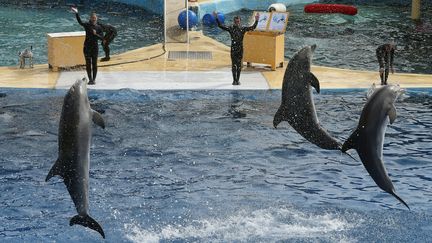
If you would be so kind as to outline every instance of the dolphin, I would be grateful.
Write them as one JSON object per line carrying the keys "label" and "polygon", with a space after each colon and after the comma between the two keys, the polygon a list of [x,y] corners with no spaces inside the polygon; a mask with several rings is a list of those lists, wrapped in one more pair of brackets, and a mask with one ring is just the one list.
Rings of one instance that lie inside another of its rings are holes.
{"label": "dolphin", "polygon": [[278,124],[283,121],[287,121],[295,130],[307,140],[323,149],[336,150],[341,150],[341,144],[328,134],[326,130],[322,128],[318,120],[313,99],[311,86],[318,92],[320,92],[320,85],[318,80],[311,71],[311,59],[316,45],[304,47],[293,56],[284,74],[282,92],[282,101],[280,106],[274,117],[273,124],[276,129]]}
{"label": "dolphin", "polygon": [[400,86],[390,85],[385,85],[377,89],[373,92],[363,108],[357,128],[351,135],[343,145],[342,150],[344,152],[350,149],[355,149],[367,171],[378,186],[386,192],[392,195],[402,203],[410,210],[409,206],[397,195],[396,195],[394,187],[388,175],[383,163],[382,156],[383,145],[386,127],[389,119],[391,125],[396,120],[396,110],[394,103],[401,91]]}
{"label": "dolphin", "polygon": [[105,124],[101,115],[90,108],[87,91],[87,82],[85,78],[75,82],[69,90],[64,99],[59,126],[58,139],[58,158],[46,177],[46,181],[56,175],[62,177],[69,193],[75,205],[78,214],[70,219],[70,226],[77,224],[90,228],[98,232],[105,238],[104,232],[101,226],[93,218],[89,216],[89,169],[90,157],[91,129],[92,121],[101,127],[105,129]]}

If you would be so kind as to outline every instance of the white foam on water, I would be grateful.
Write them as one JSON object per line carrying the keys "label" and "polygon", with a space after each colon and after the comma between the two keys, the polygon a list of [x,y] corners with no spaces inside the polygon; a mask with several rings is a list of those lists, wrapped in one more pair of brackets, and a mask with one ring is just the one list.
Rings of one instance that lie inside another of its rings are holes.
{"label": "white foam on water", "polygon": [[0,120],[6,123],[8,123],[12,122],[13,118],[13,116],[7,113],[0,113]]}
{"label": "white foam on water", "polygon": [[250,212],[242,211],[226,218],[214,218],[191,221],[189,225],[167,225],[163,226],[159,229],[143,229],[139,226],[135,224],[125,224],[126,237],[133,242],[158,242],[161,240],[197,239],[209,241],[249,241],[266,239],[266,241],[273,241],[295,239],[316,238],[340,241],[349,241],[343,233],[354,227],[354,224],[348,222],[343,218],[337,214],[327,213],[320,214],[304,213],[291,208],[280,208],[278,209],[266,209]]}

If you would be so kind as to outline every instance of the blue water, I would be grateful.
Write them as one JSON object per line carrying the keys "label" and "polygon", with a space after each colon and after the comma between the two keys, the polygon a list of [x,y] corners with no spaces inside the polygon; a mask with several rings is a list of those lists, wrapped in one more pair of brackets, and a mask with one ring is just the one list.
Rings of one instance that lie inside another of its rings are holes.
{"label": "blue water", "polygon": [[[117,91],[90,91],[91,106],[102,114],[107,125],[105,130],[94,126],[91,153],[90,188],[90,214],[103,226],[108,242],[355,242],[428,242],[432,237],[432,137],[431,133],[432,89],[409,90],[397,104],[398,119],[387,129],[384,148],[384,161],[397,192],[412,207],[410,212],[394,198],[377,187],[361,164],[338,152],[319,149],[295,133],[285,122],[277,130],[272,127],[272,119],[280,103],[280,90],[272,91],[138,91],[125,89]],[[0,96],[0,217],[0,242],[100,242],[101,238],[96,232],[80,226],[69,226],[69,219],[77,213],[61,179],[56,178],[46,183],[44,179],[57,157],[57,130],[65,90],[34,90],[0,89]],[[347,90],[339,91],[323,90],[321,95],[315,95],[316,108],[322,125],[334,136],[342,142],[356,126],[366,95],[366,90]]]}
{"label": "blue water", "polygon": [[[0,23],[2,23],[2,28],[0,28],[0,66],[11,66],[18,65],[18,52],[33,45],[34,62],[39,64],[48,63],[47,54],[47,33],[83,31],[85,30],[78,24],[74,15],[70,11],[70,7],[61,5],[52,7],[42,5],[20,6],[9,4],[0,4]],[[83,21],[87,21],[91,12],[96,11],[99,17],[100,22],[111,24],[117,28],[118,35],[110,45],[111,53],[116,54],[154,44],[159,43],[163,41],[163,16],[153,14],[140,8],[118,3],[102,3],[88,4],[79,8],[80,14]],[[105,56],[101,45],[99,51],[100,56]]]}

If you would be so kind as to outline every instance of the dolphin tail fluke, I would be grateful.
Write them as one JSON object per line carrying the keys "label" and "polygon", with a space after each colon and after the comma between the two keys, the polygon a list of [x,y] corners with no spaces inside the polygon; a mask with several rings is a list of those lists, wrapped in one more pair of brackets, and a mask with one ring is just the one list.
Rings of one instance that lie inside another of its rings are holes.
{"label": "dolphin tail fluke", "polygon": [[406,204],[408,203],[403,202],[405,201],[403,200],[393,191],[388,192],[392,195],[403,204],[410,210],[410,207]]}
{"label": "dolphin tail fluke", "polygon": [[45,180],[46,182],[51,178],[56,175],[58,175],[62,177],[63,177],[62,168],[60,165],[60,163],[58,159],[50,170]]}
{"label": "dolphin tail fluke", "polygon": [[359,162],[356,158],[354,158],[351,154],[347,153],[347,151],[343,152],[343,153],[347,155],[354,160],[354,161]]}
{"label": "dolphin tail fluke", "polygon": [[103,238],[105,239],[105,235],[104,232],[102,228],[97,221],[96,221],[88,215],[80,216],[82,215],[77,215],[70,219],[70,226],[77,224],[87,227],[100,233]]}
{"label": "dolphin tail fluke", "polygon": [[346,154],[347,155],[352,159],[357,162],[359,162],[359,161],[346,151],[357,148],[357,140],[358,134],[356,130],[347,140],[342,146],[341,149],[342,153]]}
{"label": "dolphin tail fluke", "polygon": [[352,149],[356,149],[358,146],[358,140],[359,134],[357,128],[345,142],[342,147],[341,151],[344,153],[349,150]]}

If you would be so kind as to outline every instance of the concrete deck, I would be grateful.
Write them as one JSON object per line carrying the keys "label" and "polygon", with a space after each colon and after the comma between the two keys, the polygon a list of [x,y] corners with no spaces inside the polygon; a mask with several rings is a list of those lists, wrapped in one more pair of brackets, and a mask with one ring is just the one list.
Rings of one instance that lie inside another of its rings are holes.
{"label": "concrete deck", "polygon": [[[231,86],[232,80],[230,66],[230,51],[229,47],[203,35],[199,32],[191,33],[191,40],[189,44],[173,43],[165,45],[166,53],[161,44],[141,48],[117,55],[113,55],[110,62],[99,62],[99,68],[96,86],[88,86],[97,89],[114,89],[123,88],[146,89],[281,89],[285,68],[279,68],[274,72],[268,67],[258,65],[251,68],[244,68],[240,80],[241,86]],[[66,88],[78,78],[85,76],[85,70],[54,72],[50,71],[47,64],[37,65],[33,68],[20,69],[16,67],[0,67],[0,87],[27,88]],[[374,83],[379,83],[379,72],[359,71],[317,66],[313,66],[312,71],[320,81],[321,89],[350,88],[368,88]],[[432,75],[426,75],[397,73],[389,76],[390,83],[397,83],[406,88],[413,87],[432,87]],[[213,56],[213,60],[196,60],[184,59],[172,60],[168,59],[168,51],[211,51]]]}

